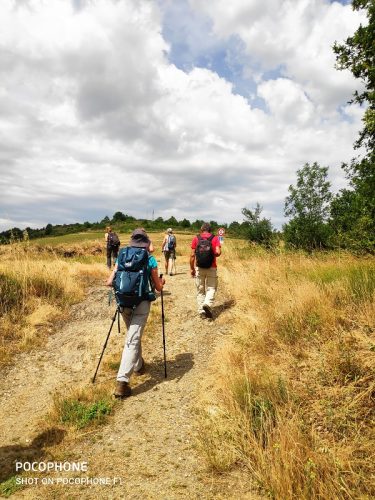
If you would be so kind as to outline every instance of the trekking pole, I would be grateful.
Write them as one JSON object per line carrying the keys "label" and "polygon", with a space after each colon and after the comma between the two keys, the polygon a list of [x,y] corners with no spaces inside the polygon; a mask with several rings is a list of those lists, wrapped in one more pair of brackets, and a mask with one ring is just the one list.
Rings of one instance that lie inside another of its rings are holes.
{"label": "trekking pole", "polygon": [[117,307],[116,311],[113,317],[111,325],[104,344],[100,357],[95,373],[92,379],[92,383],[95,383],[96,376],[102,359],[103,355],[107,345],[112,328],[116,320],[117,315],[119,315],[119,307]]}
{"label": "trekking pole", "polygon": [[[165,332],[165,323],[164,308],[163,293],[163,289],[161,289],[161,296],[162,316],[162,329],[163,341],[164,361],[164,370],[165,378],[167,378],[167,374],[166,357],[166,351]],[[162,279],[163,275],[164,274],[160,274],[160,279]]]}

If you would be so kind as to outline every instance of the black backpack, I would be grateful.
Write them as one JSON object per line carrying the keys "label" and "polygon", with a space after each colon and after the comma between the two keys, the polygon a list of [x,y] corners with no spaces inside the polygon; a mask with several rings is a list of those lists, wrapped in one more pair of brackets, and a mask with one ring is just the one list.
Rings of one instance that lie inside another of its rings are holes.
{"label": "black backpack", "polygon": [[169,235],[168,238],[168,244],[167,242],[168,249],[169,251],[174,250],[176,243],[176,237],[173,235]]}
{"label": "black backpack", "polygon": [[118,235],[114,232],[109,232],[108,235],[107,243],[109,247],[114,248],[119,247],[120,245],[120,241]]}
{"label": "black backpack", "polygon": [[212,266],[214,259],[214,254],[212,246],[212,241],[215,235],[210,235],[210,237],[206,239],[201,237],[203,236],[197,235],[198,241],[196,249],[195,248],[196,264],[197,266],[203,268],[209,268]]}
{"label": "black backpack", "polygon": [[117,260],[118,268],[113,283],[117,303],[123,307],[134,307],[144,300],[155,301],[155,295],[150,291],[149,280],[147,276],[147,270],[149,254],[145,248],[131,247],[126,247],[121,249]]}

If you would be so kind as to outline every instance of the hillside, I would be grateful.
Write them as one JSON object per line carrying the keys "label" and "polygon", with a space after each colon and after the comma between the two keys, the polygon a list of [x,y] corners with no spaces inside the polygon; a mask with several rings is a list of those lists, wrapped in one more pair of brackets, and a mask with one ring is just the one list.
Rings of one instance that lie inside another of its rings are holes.
{"label": "hillside", "polygon": [[[26,253],[25,273],[33,274],[27,290],[39,290],[39,296],[26,304],[22,319],[7,301],[7,314],[2,318],[8,337],[2,339],[2,346],[17,346],[5,361],[1,382],[1,491],[15,498],[169,498],[370,498],[374,491],[371,476],[373,447],[374,333],[374,261],[342,255],[271,254],[239,242],[225,241],[219,264],[220,280],[213,321],[201,320],[196,314],[194,282],[188,274],[189,235],[178,235],[177,275],[167,278],[165,294],[168,378],[164,380],[160,300],[154,302],[143,340],[146,374],[132,379],[133,395],[125,401],[116,401],[111,397],[124,337],[114,326],[95,385],[91,381],[114,311],[114,304],[108,305],[108,290],[103,284],[106,274],[103,256],[95,251],[101,241],[75,243],[76,252],[63,257],[63,253],[34,246],[12,250],[19,269]],[[39,484],[16,485],[15,461],[88,463],[88,472],[24,472],[20,477]],[[76,478],[108,478],[109,485],[79,484],[63,486],[63,479]],[[9,254],[2,252],[0,272],[9,277]],[[56,273],[44,275],[52,269],[58,270],[59,283],[64,275],[64,295],[56,293]],[[11,330],[5,316],[11,316],[19,334],[10,345]],[[158,258],[162,235],[152,235]],[[45,281],[35,288],[36,270]],[[60,242],[66,252],[73,247]]]}

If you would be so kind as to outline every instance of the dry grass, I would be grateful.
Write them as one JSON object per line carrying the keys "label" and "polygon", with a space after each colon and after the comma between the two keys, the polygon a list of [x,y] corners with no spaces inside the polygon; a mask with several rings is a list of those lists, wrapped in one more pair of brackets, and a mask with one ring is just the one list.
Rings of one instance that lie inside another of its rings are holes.
{"label": "dry grass", "polygon": [[55,256],[43,254],[36,257],[34,253],[29,251],[29,247],[21,244],[7,245],[0,261],[0,364],[9,363],[15,353],[39,344],[44,334],[52,331],[54,322],[66,314],[70,305],[82,300],[84,296],[84,286],[87,280],[97,280],[104,277],[106,273],[104,266],[97,264],[85,264],[78,262],[69,262]]}
{"label": "dry grass", "polygon": [[201,419],[202,429],[201,447],[211,469],[222,472],[238,465],[245,466],[264,492],[274,498],[316,499],[337,498],[372,498],[375,494],[373,470],[374,452],[375,349],[373,333],[375,329],[374,318],[375,265],[373,260],[359,260],[349,256],[330,255],[314,257],[292,254],[273,255],[256,253],[239,242],[233,243],[226,241],[220,275],[235,305],[227,318],[233,326],[233,335],[217,354],[213,392],[205,396]]}

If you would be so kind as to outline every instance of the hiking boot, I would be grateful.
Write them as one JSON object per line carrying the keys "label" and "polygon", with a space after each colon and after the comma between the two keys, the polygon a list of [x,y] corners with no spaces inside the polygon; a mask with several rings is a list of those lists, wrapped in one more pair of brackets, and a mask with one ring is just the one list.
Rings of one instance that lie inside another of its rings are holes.
{"label": "hiking boot", "polygon": [[115,390],[114,395],[117,398],[125,398],[130,396],[131,394],[131,389],[128,383],[128,382],[121,381],[117,381]]}
{"label": "hiking boot", "polygon": [[199,312],[199,315],[201,319],[206,319],[206,315],[205,311],[201,310],[203,311]]}
{"label": "hiking boot", "polygon": [[208,305],[204,304],[203,307],[203,309],[207,318],[212,318],[213,316],[211,309]]}
{"label": "hiking boot", "polygon": [[143,357],[142,358],[142,364],[140,369],[136,371],[134,371],[134,374],[137,376],[143,375],[145,372],[145,363]]}

